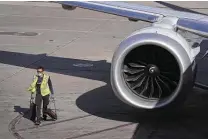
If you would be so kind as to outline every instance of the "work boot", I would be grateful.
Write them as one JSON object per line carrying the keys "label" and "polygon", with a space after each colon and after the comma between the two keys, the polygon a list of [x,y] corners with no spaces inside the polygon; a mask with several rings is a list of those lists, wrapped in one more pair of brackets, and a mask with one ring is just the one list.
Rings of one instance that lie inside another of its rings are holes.
{"label": "work boot", "polygon": [[40,120],[37,120],[35,123],[35,125],[40,125],[41,124]]}
{"label": "work boot", "polygon": [[43,120],[46,121],[47,119],[47,115],[43,115]]}

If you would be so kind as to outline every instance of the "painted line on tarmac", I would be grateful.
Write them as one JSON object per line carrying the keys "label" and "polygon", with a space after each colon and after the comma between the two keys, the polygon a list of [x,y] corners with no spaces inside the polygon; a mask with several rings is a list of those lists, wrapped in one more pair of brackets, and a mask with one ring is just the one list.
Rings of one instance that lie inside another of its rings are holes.
{"label": "painted line on tarmac", "polygon": [[18,122],[19,122],[22,117],[30,112],[30,110],[26,111],[25,113],[21,114],[20,114],[12,120],[9,124],[8,128],[10,132],[10,134],[11,132],[13,136],[18,139],[25,139],[21,136],[20,135],[17,131],[15,127]]}
{"label": "painted line on tarmac", "polygon": [[75,120],[84,118],[92,116],[93,115],[88,115],[90,114],[87,115],[76,117],[69,119],[62,120],[55,122],[57,121],[51,122],[53,123],[42,124],[38,126],[28,127],[30,128],[25,128],[17,130],[19,132],[20,131],[24,131],[34,129],[36,128],[43,127],[47,126],[61,123],[66,122],[72,121]]}
{"label": "painted line on tarmac", "polygon": [[43,124],[39,126],[35,126],[27,128],[16,130],[15,125],[16,127],[16,124],[20,121],[22,117],[28,115],[30,111],[29,109],[28,111],[27,111],[22,114],[20,114],[12,120],[9,124],[8,128],[10,132],[10,134],[11,132],[13,136],[18,139],[24,139],[18,132],[22,131],[26,131],[28,130],[37,128],[47,126],[56,124],[70,121],[84,118],[92,116],[92,115],[89,114],[87,115],[76,117],[70,119],[62,120],[56,122],[56,121],[51,123]]}

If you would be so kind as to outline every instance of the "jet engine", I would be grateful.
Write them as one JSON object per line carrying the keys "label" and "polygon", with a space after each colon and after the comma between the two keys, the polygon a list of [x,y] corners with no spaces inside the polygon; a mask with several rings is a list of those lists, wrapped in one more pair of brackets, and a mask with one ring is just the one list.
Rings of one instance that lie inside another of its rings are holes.
{"label": "jet engine", "polygon": [[76,8],[76,7],[68,5],[62,4],[62,8],[65,10],[75,10]]}
{"label": "jet engine", "polygon": [[185,97],[191,90],[194,84],[195,76],[195,55],[193,55],[193,50],[184,37],[183,37],[173,29],[157,27],[158,26],[151,26],[135,32],[123,40],[115,52],[113,57],[111,69],[111,84],[114,91],[117,97],[124,102],[137,108],[152,109],[156,108],[160,108],[168,106],[172,106],[184,102]]}

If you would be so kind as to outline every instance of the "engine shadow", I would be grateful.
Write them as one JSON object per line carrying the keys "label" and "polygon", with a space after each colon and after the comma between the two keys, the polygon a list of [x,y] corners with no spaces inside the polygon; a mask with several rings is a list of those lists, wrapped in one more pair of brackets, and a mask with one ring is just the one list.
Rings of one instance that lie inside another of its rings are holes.
{"label": "engine shadow", "polygon": [[132,107],[125,104],[118,99],[114,94],[112,89],[109,82],[108,84],[107,84],[107,85],[90,91],[77,98],[76,103],[77,107],[86,112],[93,115],[107,119],[115,120],[120,121],[136,122],[136,109]]}
{"label": "engine shadow", "polygon": [[181,138],[188,139],[204,139],[208,138],[208,118],[207,120],[208,114],[207,110],[208,108],[208,91],[202,91],[198,89],[194,89],[194,93],[190,96],[188,98],[184,105],[180,110],[176,112],[172,112],[168,113],[160,112],[155,112],[150,115],[152,116],[144,117],[140,117],[140,119],[138,119],[139,124],[136,129],[132,137],[132,139],[144,138],[158,139],[174,139],[178,138],[183,139]]}
{"label": "engine shadow", "polygon": [[138,125],[131,139],[147,138],[156,139],[160,138],[161,139],[168,139],[183,138],[196,139],[194,138],[206,139],[208,136],[208,118],[207,120],[208,114],[208,91],[205,91],[195,88],[193,92],[187,99],[184,105],[180,109],[176,110],[170,110],[160,111],[152,110],[154,111],[139,110],[126,105],[116,98],[113,93],[111,86],[108,85],[98,88],[86,93],[79,97],[76,101],[76,105],[82,110],[88,113],[102,118],[119,121],[138,123]]}

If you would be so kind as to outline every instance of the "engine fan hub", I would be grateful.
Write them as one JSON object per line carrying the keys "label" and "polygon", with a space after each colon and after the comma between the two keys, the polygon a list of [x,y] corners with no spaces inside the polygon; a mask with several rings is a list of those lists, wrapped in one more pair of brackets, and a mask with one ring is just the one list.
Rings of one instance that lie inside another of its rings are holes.
{"label": "engine fan hub", "polygon": [[148,75],[154,77],[154,76],[158,76],[160,73],[160,72],[159,68],[155,65],[148,65],[147,67]]}

